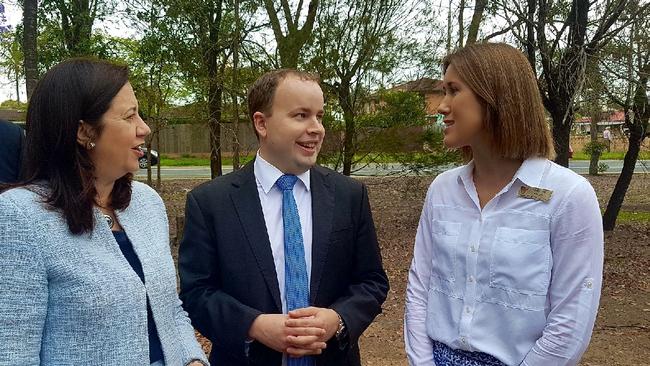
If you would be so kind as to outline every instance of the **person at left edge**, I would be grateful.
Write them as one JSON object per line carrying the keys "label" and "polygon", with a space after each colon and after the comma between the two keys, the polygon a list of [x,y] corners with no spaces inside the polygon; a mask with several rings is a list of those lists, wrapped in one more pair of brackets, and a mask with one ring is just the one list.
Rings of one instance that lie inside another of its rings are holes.
{"label": "person at left edge", "polygon": [[0,365],[200,365],[208,363],[194,335],[194,331],[177,295],[175,270],[169,248],[168,224],[162,199],[152,189],[141,183],[132,181],[132,173],[138,169],[138,158],[142,156],[140,147],[151,130],[138,115],[138,104],[125,67],[99,60],[73,59],[51,68],[39,82],[30,101],[27,114],[28,126],[23,181],[3,188],[0,200]]}
{"label": "person at left edge", "polygon": [[17,181],[19,176],[24,137],[24,130],[20,127],[8,121],[0,120],[0,183],[12,183]]}

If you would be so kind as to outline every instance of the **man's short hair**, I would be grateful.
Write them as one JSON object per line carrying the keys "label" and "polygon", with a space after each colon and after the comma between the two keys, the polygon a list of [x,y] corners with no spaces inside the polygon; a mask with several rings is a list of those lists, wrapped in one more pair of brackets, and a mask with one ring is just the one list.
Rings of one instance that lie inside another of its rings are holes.
{"label": "man's short hair", "polygon": [[[275,93],[280,82],[290,76],[306,81],[312,81],[320,84],[320,79],[317,75],[293,69],[279,69],[265,73],[256,80],[250,88],[247,95],[249,117],[253,122],[253,115],[257,112],[261,112],[268,116],[272,115],[272,110]],[[257,136],[257,132],[253,124],[253,129]]]}

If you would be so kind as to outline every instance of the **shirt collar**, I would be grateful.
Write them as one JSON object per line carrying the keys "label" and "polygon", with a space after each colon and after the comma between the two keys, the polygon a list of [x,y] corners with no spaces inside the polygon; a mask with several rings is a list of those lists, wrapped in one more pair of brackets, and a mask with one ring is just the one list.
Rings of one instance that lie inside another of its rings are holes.
{"label": "shirt collar", "polygon": [[[544,172],[546,168],[547,160],[543,158],[539,158],[538,157],[525,159],[513,177],[512,182],[518,179],[518,180],[528,186],[536,187],[540,185]],[[469,182],[472,182],[474,164],[473,159],[459,170],[458,177],[458,181],[466,186],[471,186]]]}
{"label": "shirt collar", "polygon": [[474,163],[472,159],[471,161],[466,164],[460,168],[457,179],[459,183],[465,185],[466,187],[470,187],[474,184],[469,182],[473,182],[473,173]]}
{"label": "shirt collar", "polygon": [[[256,154],[256,158],[254,164],[254,174],[258,184],[262,186],[263,191],[268,194],[275,184],[275,183],[284,173],[260,156],[259,149]],[[310,191],[310,169],[296,176],[300,180],[308,192]]]}
{"label": "shirt collar", "polygon": [[524,184],[530,187],[539,187],[540,184],[548,163],[547,159],[534,157],[536,158],[530,158],[525,160],[520,167],[514,177],[516,179],[520,180]]}

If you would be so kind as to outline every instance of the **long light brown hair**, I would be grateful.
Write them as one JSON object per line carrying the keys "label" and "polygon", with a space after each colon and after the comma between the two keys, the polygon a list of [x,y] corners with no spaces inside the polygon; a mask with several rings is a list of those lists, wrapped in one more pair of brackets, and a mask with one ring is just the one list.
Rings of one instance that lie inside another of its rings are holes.
{"label": "long light brown hair", "polygon": [[[457,49],[443,59],[443,73],[452,65],[459,76],[478,98],[484,109],[484,128],[490,137],[492,151],[504,158],[524,160],[533,157],[541,157],[551,159],[555,156],[554,146],[542,101],[534,74],[526,57],[518,49],[503,43],[479,43]],[[462,149],[464,157],[468,160],[472,157],[471,149],[467,147]]]}

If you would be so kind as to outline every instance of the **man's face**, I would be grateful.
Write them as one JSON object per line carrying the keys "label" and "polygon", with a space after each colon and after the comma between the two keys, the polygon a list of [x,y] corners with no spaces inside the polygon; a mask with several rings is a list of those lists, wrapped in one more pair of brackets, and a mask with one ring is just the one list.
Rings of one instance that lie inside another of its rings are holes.
{"label": "man's face", "polygon": [[314,81],[302,80],[295,76],[289,75],[278,84],[272,103],[270,115],[257,111],[253,116],[255,126],[260,138],[260,155],[284,173],[291,174],[300,174],[310,169],[316,162],[318,154],[321,148],[325,132],[322,122],[324,111],[324,99],[322,91],[318,84]]}

